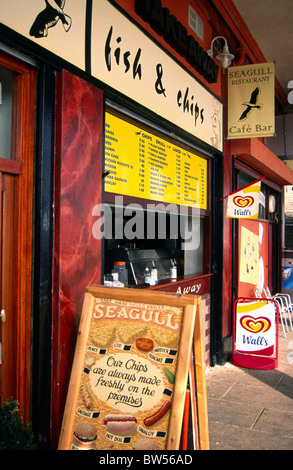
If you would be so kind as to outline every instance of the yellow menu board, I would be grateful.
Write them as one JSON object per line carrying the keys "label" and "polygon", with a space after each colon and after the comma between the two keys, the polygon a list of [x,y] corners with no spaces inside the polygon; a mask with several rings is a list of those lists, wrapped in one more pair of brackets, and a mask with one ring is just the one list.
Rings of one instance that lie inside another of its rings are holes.
{"label": "yellow menu board", "polygon": [[207,209],[207,160],[191,152],[128,122],[109,113],[106,113],[105,122],[105,171],[110,172],[105,179],[105,191],[113,193],[163,202]]}

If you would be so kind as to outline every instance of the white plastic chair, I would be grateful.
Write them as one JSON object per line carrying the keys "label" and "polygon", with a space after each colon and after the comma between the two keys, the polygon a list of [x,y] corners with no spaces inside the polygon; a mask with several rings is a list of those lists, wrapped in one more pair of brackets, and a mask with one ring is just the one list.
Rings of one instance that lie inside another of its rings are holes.
{"label": "white plastic chair", "polygon": [[284,319],[287,331],[289,332],[289,328],[288,326],[287,319],[288,317],[289,321],[291,327],[291,331],[293,331],[293,326],[292,322],[293,314],[293,306],[289,295],[284,293],[277,293],[274,295],[272,295],[268,286],[264,286],[264,292],[266,297],[275,299],[279,303],[280,307],[280,311],[281,321]]}
{"label": "white plastic chair", "polygon": [[262,298],[262,291],[258,286],[254,289],[255,295],[255,297],[258,298]]}
{"label": "white plastic chair", "polygon": [[[270,295],[269,297],[269,292],[267,291],[266,290],[265,295],[266,298],[270,298],[277,301],[278,302],[280,318],[284,335],[286,338],[286,331],[285,324],[286,326],[288,331],[289,331],[288,326],[285,320],[285,314],[287,311],[285,306],[284,301],[281,297],[275,298]],[[260,299],[263,298],[262,291],[263,290],[258,287],[256,287],[254,291],[255,293],[255,297]]]}

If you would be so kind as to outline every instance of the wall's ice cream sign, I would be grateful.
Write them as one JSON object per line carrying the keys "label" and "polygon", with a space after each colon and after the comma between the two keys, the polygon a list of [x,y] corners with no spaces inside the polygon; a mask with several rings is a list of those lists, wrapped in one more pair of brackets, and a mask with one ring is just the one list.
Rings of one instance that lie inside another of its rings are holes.
{"label": "wall's ice cream sign", "polygon": [[275,322],[276,310],[274,304],[260,301],[240,304],[237,305],[236,316],[236,352],[264,356],[272,356],[275,350]]}

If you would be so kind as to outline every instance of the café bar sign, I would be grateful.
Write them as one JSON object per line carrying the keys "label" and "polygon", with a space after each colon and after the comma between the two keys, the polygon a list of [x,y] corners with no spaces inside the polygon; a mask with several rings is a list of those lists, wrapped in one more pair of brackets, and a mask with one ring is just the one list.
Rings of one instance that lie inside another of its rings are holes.
{"label": "caf\u00e9 bar sign", "polygon": [[223,106],[220,100],[207,89],[186,70],[176,62],[158,45],[107,0],[93,0],[91,9],[89,8],[90,2],[63,2],[63,7],[57,6],[56,2],[37,2],[33,0],[10,0],[12,1],[0,0],[1,21],[0,25],[6,26],[65,61],[90,74],[97,79],[189,133],[215,149],[223,152]]}
{"label": "caf\u00e9 bar sign", "polygon": [[261,64],[253,64],[242,66],[236,66],[228,68],[228,139],[232,139],[274,136],[275,130],[275,90],[274,86],[275,82],[274,63],[263,63]]}

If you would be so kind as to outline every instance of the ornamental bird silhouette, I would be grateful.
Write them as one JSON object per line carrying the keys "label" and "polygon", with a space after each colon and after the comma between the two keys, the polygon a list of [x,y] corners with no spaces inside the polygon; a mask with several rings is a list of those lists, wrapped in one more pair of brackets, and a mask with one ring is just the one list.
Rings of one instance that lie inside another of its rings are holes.
{"label": "ornamental bird silhouette", "polygon": [[247,118],[250,113],[255,109],[260,109],[262,108],[262,104],[257,104],[258,100],[258,97],[260,93],[260,89],[258,86],[251,94],[250,101],[248,102],[244,102],[243,105],[247,107],[246,108],[243,112],[239,119],[239,121],[241,121]]}
{"label": "ornamental bird silhouette", "polygon": [[29,34],[37,38],[44,37],[48,37],[48,29],[55,26],[60,19],[64,29],[67,33],[71,27],[72,21],[70,17],[64,13],[64,8],[66,0],[45,0],[46,8],[39,13],[36,18],[30,29]]}

